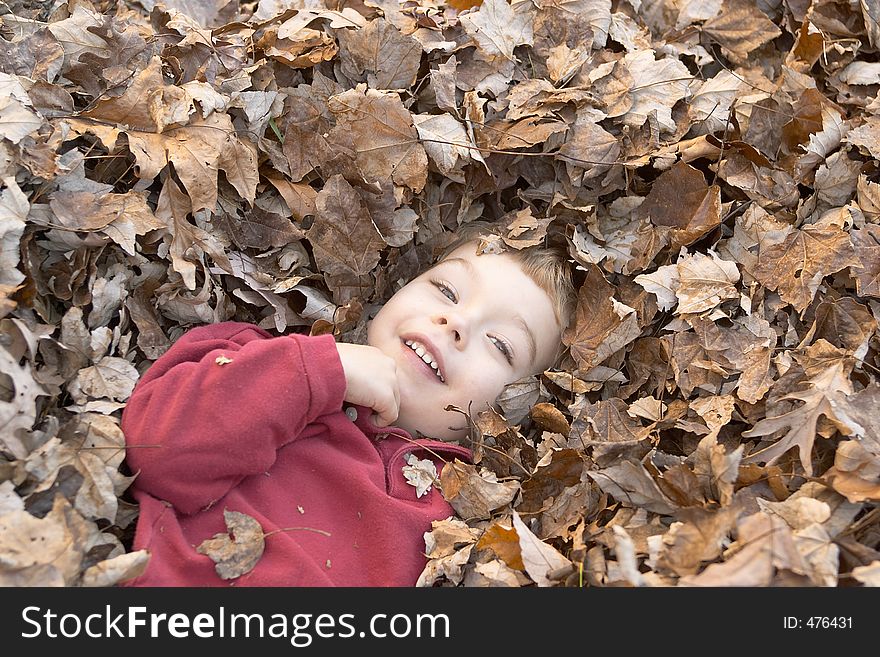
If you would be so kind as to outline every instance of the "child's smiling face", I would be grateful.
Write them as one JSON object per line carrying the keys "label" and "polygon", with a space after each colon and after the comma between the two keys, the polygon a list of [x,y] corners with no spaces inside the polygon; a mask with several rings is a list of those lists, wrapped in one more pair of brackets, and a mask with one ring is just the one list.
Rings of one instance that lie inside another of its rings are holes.
{"label": "child's smiling face", "polygon": [[476,256],[474,243],[461,246],[432,268],[403,287],[383,306],[368,327],[368,343],[396,361],[400,393],[400,412],[396,424],[416,435],[420,433],[436,439],[454,440],[465,436],[464,418],[459,413],[444,411],[448,404],[477,414],[493,403],[506,385],[526,376],[538,373],[551,366],[561,341],[562,329],[557,321],[551,299],[521,268],[518,262],[506,254]]}

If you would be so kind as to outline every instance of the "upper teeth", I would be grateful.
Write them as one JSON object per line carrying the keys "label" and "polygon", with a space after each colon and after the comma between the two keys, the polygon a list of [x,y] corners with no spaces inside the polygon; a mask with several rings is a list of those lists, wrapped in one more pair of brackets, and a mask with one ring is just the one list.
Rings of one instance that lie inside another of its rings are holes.
{"label": "upper teeth", "polygon": [[409,347],[426,363],[435,370],[435,373],[441,381],[445,381],[444,376],[440,373],[438,364],[433,356],[424,345],[417,341],[411,340],[406,340],[405,344]]}

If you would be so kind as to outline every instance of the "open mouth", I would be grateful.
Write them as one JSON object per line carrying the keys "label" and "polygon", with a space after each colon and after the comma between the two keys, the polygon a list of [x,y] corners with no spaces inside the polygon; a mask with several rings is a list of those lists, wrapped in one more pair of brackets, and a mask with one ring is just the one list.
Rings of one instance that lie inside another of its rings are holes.
{"label": "open mouth", "polygon": [[405,340],[404,344],[412,350],[433,372],[440,382],[445,383],[445,379],[437,361],[433,354],[420,342],[416,340]]}

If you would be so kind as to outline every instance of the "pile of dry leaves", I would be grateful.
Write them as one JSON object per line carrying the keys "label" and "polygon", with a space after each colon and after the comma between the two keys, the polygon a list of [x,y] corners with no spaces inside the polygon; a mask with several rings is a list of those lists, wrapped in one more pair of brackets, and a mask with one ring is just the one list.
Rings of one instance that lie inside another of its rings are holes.
{"label": "pile of dry leaves", "polygon": [[471,415],[476,463],[448,463],[436,482],[458,514],[427,533],[421,586],[655,586],[738,585],[875,586],[880,584],[880,167],[880,0],[501,0],[465,1],[331,0],[167,0],[8,2],[0,19],[0,362],[0,584],[110,586],[142,570],[147,554],[129,551],[135,517],[118,418],[139,376],[190,326],[231,319],[254,322],[274,332],[332,332],[349,342],[361,338],[368,315],[424,265],[458,225],[485,218],[496,226],[486,248],[518,249],[550,239],[566,243],[576,274],[580,302],[564,366],[507,387],[500,408]]}

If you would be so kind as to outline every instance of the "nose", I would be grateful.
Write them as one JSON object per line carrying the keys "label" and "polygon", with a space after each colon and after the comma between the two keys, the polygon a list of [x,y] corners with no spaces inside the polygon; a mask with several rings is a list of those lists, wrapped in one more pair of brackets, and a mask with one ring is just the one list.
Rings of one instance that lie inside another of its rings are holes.
{"label": "nose", "polygon": [[444,313],[436,316],[435,321],[438,325],[442,326],[451,334],[454,344],[457,348],[462,348],[466,345],[467,336],[466,323],[460,315],[455,313]]}

